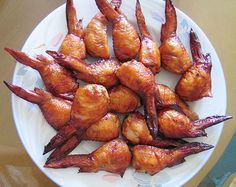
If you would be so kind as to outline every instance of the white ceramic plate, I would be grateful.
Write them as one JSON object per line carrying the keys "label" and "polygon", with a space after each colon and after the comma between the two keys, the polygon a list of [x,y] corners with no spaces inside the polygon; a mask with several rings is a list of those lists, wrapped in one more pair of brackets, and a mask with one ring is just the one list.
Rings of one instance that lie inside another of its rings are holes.
{"label": "white ceramic plate", "polygon": [[[28,153],[39,168],[51,179],[60,186],[84,186],[88,187],[97,186],[130,186],[178,186],[182,185],[191,179],[203,166],[212,154],[213,150],[206,151],[199,154],[187,157],[186,162],[172,168],[168,168],[153,176],[137,173],[131,168],[127,169],[123,178],[116,175],[105,172],[91,173],[78,173],[78,168],[58,169],[47,169],[43,167],[47,157],[42,155],[43,149],[55,132],[47,123],[44,119],[38,107],[13,95],[12,99],[13,113],[16,125],[20,138]],[[226,90],[224,77],[220,62],[213,47],[204,33],[187,15],[177,9],[178,23],[178,34],[187,48],[189,49],[189,40],[188,33],[192,27],[200,39],[204,53],[210,53],[212,58],[213,65],[212,74],[213,98],[208,98],[192,103],[191,107],[199,114],[201,118],[211,115],[218,114],[225,114],[226,106]],[[65,13],[65,4],[55,10],[44,19],[33,31],[25,43],[22,50],[31,55],[42,54],[46,49],[57,50],[67,32]],[[148,27],[152,34],[155,40],[159,43],[160,30],[161,25],[164,21],[164,1],[158,0],[151,0],[147,1],[143,0],[141,2],[144,15],[145,15]],[[18,63],[16,66],[13,79],[13,83],[28,89],[32,89],[35,87],[43,87],[42,81],[38,73],[34,70]],[[77,0],[75,3],[77,10],[78,17],[83,19],[84,27],[89,21],[98,11],[94,0],[82,1]],[[216,145],[221,134],[223,124],[207,129],[208,137],[194,139],[194,140]],[[134,15],[135,5],[135,0],[124,0],[121,8],[131,22],[136,26],[136,19]],[[174,87],[179,77],[163,71],[157,77],[158,82]],[[98,144],[93,142],[83,142],[73,153],[88,153],[95,149]]]}

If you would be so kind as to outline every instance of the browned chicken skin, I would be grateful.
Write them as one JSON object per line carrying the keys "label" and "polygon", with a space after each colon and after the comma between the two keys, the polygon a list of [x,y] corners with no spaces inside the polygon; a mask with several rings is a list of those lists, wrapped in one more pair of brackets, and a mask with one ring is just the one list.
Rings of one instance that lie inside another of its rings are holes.
{"label": "browned chicken skin", "polygon": [[121,61],[127,61],[132,59],[135,58],[140,48],[140,40],[137,32],[133,26],[129,23],[127,19],[123,14],[118,11],[115,10],[107,1],[108,0],[96,0],[96,3],[99,9],[104,15],[112,24],[113,28],[112,27],[113,46],[115,54],[116,57]]}
{"label": "browned chicken skin", "polygon": [[139,53],[139,61],[143,63],[146,67],[150,68],[151,71],[155,74],[159,72],[160,70],[161,63],[160,60],[160,52],[156,44],[153,40],[151,35],[148,30],[146,25],[144,16],[142,12],[139,0],[137,0],[136,7],[136,15],[137,21],[141,36],[141,47]]}
{"label": "browned chicken skin", "polygon": [[109,91],[110,102],[109,109],[110,107],[110,111],[120,113],[126,113],[134,111],[136,109],[141,106],[141,104],[139,96],[134,92],[130,89],[122,85],[120,85],[113,88]]}
{"label": "browned chicken skin", "polygon": [[39,72],[47,90],[51,92],[52,94],[57,95],[63,94],[65,93],[74,92],[77,90],[78,86],[75,79],[71,77],[71,73],[57,63],[53,60],[47,58],[41,55],[39,57],[38,55],[36,59],[30,57],[24,53],[23,52],[7,48],[4,49],[11,55],[19,62],[23,64],[31,67]]}
{"label": "browned chicken skin", "polygon": [[157,118],[156,109],[156,89],[155,78],[153,74],[150,70],[150,69],[146,67],[141,63],[136,61],[137,60],[133,60],[122,64],[120,68],[117,70],[116,74],[122,84],[126,86],[134,91],[141,96],[144,101],[143,100],[145,111],[145,115],[147,120],[148,126],[153,137],[156,137],[158,132]]}
{"label": "browned chicken skin", "polygon": [[73,136],[77,134],[78,137],[81,137],[86,130],[93,124],[99,121],[103,117],[107,114],[109,108],[109,104],[110,100],[107,90],[103,86],[94,84],[89,84],[77,90],[72,105],[71,112],[71,116],[70,120],[67,125],[60,129],[58,132],[50,141],[45,147],[44,154],[55,148],[61,145],[66,141]]}
{"label": "browned chicken skin", "polygon": [[77,20],[76,10],[73,3],[73,0],[67,0],[66,5],[66,17],[67,21],[68,33],[62,43],[59,51],[64,54],[74,56],[80,59],[82,59],[86,58],[86,51],[85,44],[83,38],[83,33],[82,18],[81,20]]}
{"label": "browned chicken skin", "polygon": [[[110,56],[110,52],[108,44],[107,30],[107,26],[108,22],[105,16],[100,12],[95,15],[89,23],[87,27],[85,32],[84,39],[86,46],[87,52],[91,55],[95,57],[105,58],[109,58]],[[121,0],[112,0],[111,3],[111,5],[117,8],[119,8],[121,4]]]}
{"label": "browned chicken skin", "polygon": [[30,102],[38,105],[43,115],[46,120],[53,128],[57,130],[64,126],[70,119],[70,115],[72,102],[53,96],[52,94],[48,92],[38,88],[35,88],[34,91],[26,90],[18,86],[13,85],[5,81],[4,82],[9,89],[15,94],[20,97]]}
{"label": "browned chicken skin", "polygon": [[165,110],[161,110],[158,114],[158,123],[160,132],[166,137],[173,138],[192,138],[201,136],[205,136],[207,135],[204,129],[232,118],[231,116],[213,116],[202,119],[195,121],[191,121],[188,117],[181,113],[175,110],[171,109],[163,109]]}
{"label": "browned chicken skin", "polygon": [[105,60],[101,60],[94,63],[88,65],[83,61],[77,58],[71,56],[67,56],[54,51],[47,51],[47,53],[53,57],[59,64],[75,71],[76,73],[76,77],[81,80],[90,83],[100,84],[105,86],[106,87],[110,87],[115,85],[118,84],[118,79],[115,74],[116,70],[120,67],[120,63],[114,58],[109,59]]}
{"label": "browned chicken skin", "polygon": [[191,29],[190,34],[190,45],[192,53],[194,64],[183,74],[181,78],[178,82],[175,89],[176,93],[183,99],[189,101],[195,101],[204,97],[212,97],[211,90],[211,70],[212,66],[211,61],[209,54],[205,56],[202,54],[201,45],[197,36],[195,32]]}
{"label": "browned chicken skin", "polygon": [[184,46],[177,35],[176,36],[177,22],[177,18],[175,9],[171,1],[172,0],[166,0],[166,4],[165,9],[166,20],[165,24],[162,25],[161,32],[161,39],[162,45],[161,43],[160,49],[162,65],[165,69],[171,72],[178,74],[183,74],[187,69],[191,67],[192,63],[190,58]]}
{"label": "browned chicken skin", "polygon": [[148,129],[147,124],[145,120],[145,118],[142,114],[138,112],[135,112],[130,114],[129,115],[123,122],[122,127],[122,135],[131,143],[135,145],[139,144],[146,145],[152,145],[152,146],[165,148],[168,147],[173,147],[179,146],[188,142],[181,140],[165,139],[157,137],[156,139],[153,139]]}
{"label": "browned chicken skin", "polygon": [[136,171],[141,172],[146,172],[151,175],[153,175],[168,167],[173,167],[171,166],[177,165],[184,162],[184,158],[189,155],[194,154],[213,148],[214,146],[203,143],[199,143],[195,142],[193,143],[189,143],[177,148],[173,149],[163,149],[151,146],[143,145],[138,145],[134,147],[133,152],[132,164]]}
{"label": "browned chicken skin", "polygon": [[118,138],[119,134],[120,121],[117,115],[111,113],[107,113],[103,118],[89,127],[86,131],[82,138],[74,136],[68,140],[67,139],[66,143],[59,147],[54,150],[50,155],[47,160],[48,161],[53,159],[57,159],[67,155],[68,154],[80,143],[82,139],[85,140],[100,141],[105,142]]}
{"label": "browned chicken skin", "polygon": [[81,155],[77,154],[78,155],[70,155],[63,158],[59,160],[53,161],[50,162],[45,164],[45,167],[52,168],[64,168],[74,166],[74,167],[78,167],[80,168],[79,172],[97,172],[101,170],[119,174],[122,176],[129,165],[131,160],[131,154],[127,145],[124,141],[120,139],[116,139],[109,142],[103,145],[91,153],[86,155],[85,154]]}

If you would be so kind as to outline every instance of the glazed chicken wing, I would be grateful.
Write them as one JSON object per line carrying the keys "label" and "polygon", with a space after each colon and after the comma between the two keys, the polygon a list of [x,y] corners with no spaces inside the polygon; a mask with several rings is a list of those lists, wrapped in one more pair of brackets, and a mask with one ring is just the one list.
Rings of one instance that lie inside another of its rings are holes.
{"label": "glazed chicken wing", "polygon": [[139,96],[133,91],[130,89],[122,85],[120,85],[113,88],[109,91],[110,102],[109,109],[110,107],[110,111],[120,113],[126,113],[131,112],[138,108],[141,104]]}
{"label": "glazed chicken wing", "polygon": [[5,81],[4,82],[9,89],[15,94],[25,100],[38,105],[43,115],[46,120],[54,129],[58,130],[64,126],[70,119],[70,115],[72,102],[53,96],[52,94],[48,92],[38,88],[35,88],[34,91],[26,90],[18,86],[13,85]]}
{"label": "glazed chicken wing", "polygon": [[74,56],[80,59],[82,59],[86,58],[86,51],[85,44],[83,38],[83,33],[82,18],[81,20],[77,20],[76,10],[73,3],[73,0],[67,0],[66,5],[66,17],[67,21],[68,33],[63,41],[59,50],[62,53],[66,55],[69,55]]}
{"label": "glazed chicken wing", "polygon": [[205,56],[202,54],[201,45],[198,38],[196,34],[192,29],[190,32],[190,44],[194,63],[182,76],[180,80],[178,82],[175,89],[176,93],[183,99],[189,101],[195,101],[204,97],[210,97],[212,96],[211,91],[211,71],[212,65],[210,61],[210,56],[209,54]]}
{"label": "glazed chicken wing", "polygon": [[148,30],[145,21],[145,19],[142,12],[139,0],[137,0],[136,7],[136,15],[137,21],[141,36],[141,47],[139,53],[139,61],[143,63],[146,67],[150,68],[151,71],[155,74],[159,72],[160,70],[161,63],[160,60],[160,52],[156,44],[153,40],[151,35]]}
{"label": "glazed chicken wing", "polygon": [[112,28],[113,46],[115,54],[116,57],[121,61],[127,61],[135,58],[140,48],[140,40],[137,32],[133,26],[129,23],[127,19],[123,14],[118,11],[115,10],[107,1],[108,0],[96,0],[96,3],[99,9],[103,14],[112,24]]}
{"label": "glazed chicken wing", "polygon": [[118,138],[119,134],[120,121],[117,115],[111,113],[107,113],[103,118],[89,127],[81,138],[77,138],[76,135],[71,138],[68,140],[61,146],[55,149],[50,155],[47,160],[47,162],[50,160],[54,159],[54,160],[65,156],[71,152],[82,141],[80,140],[88,140],[105,142],[110,141],[116,138]]}
{"label": "glazed chicken wing", "polygon": [[147,124],[145,120],[145,118],[142,114],[138,112],[136,112],[129,114],[129,116],[123,121],[122,128],[122,135],[131,143],[135,145],[141,144],[144,145],[150,145],[163,148],[180,146],[181,145],[187,143],[186,141],[182,140],[176,140],[172,139],[162,138],[157,137],[156,139],[153,139],[148,129]]}
{"label": "glazed chicken wing", "polygon": [[162,134],[166,137],[173,138],[192,138],[201,136],[205,136],[208,134],[203,130],[209,127],[227,120],[233,118],[230,116],[213,116],[202,119],[195,121],[191,121],[188,117],[181,113],[175,110],[171,109],[163,109],[165,110],[161,110],[158,114],[158,119],[159,129]]}
{"label": "glazed chicken wing", "polygon": [[131,154],[127,145],[123,140],[117,139],[109,142],[103,145],[91,153],[86,155],[86,154],[81,155],[77,154],[78,155],[69,155],[59,160],[52,161],[48,163],[45,164],[45,167],[50,168],[64,168],[74,166],[74,167],[78,167],[80,168],[79,172],[97,172],[101,170],[109,172],[114,173],[120,174],[122,177],[131,160]]}
{"label": "glazed chicken wing", "polygon": [[[85,32],[84,39],[86,45],[86,49],[89,54],[95,57],[105,58],[109,58],[110,56],[110,52],[108,44],[107,27],[108,22],[105,16],[100,12],[95,15],[89,23],[87,27]],[[119,8],[121,4],[121,0],[112,0],[111,3],[114,7]]]}
{"label": "glazed chicken wing", "polygon": [[75,71],[76,73],[76,77],[81,80],[90,83],[100,84],[105,86],[106,87],[110,87],[115,85],[118,84],[118,79],[115,74],[116,70],[120,67],[120,63],[114,58],[109,59],[105,60],[101,60],[94,63],[88,65],[83,61],[77,58],[71,56],[67,56],[56,52],[54,51],[47,51],[47,53],[53,57],[59,64]]}
{"label": "glazed chicken wing", "polygon": [[166,0],[165,12],[166,20],[165,24],[162,25],[161,32],[161,39],[162,45],[161,43],[160,49],[162,65],[166,70],[177,74],[183,74],[187,69],[191,67],[192,63],[190,58],[184,46],[177,35],[176,36],[177,24],[177,18],[175,9],[171,1],[172,0]]}
{"label": "glazed chicken wing", "polygon": [[53,60],[47,58],[41,55],[37,56],[37,58],[35,59],[30,57],[24,53],[23,52],[7,48],[4,49],[11,55],[19,62],[23,64],[31,67],[39,72],[47,90],[55,95],[58,95],[68,93],[73,93],[77,90],[78,86],[75,79],[71,77],[71,73],[57,63]]}
{"label": "glazed chicken wing", "polygon": [[195,142],[193,143],[189,143],[177,148],[173,149],[163,149],[151,146],[143,145],[138,145],[134,147],[133,152],[132,164],[135,169],[139,172],[146,172],[151,175],[153,175],[168,167],[173,167],[171,166],[177,165],[184,162],[185,160],[184,158],[189,155],[194,154],[213,148],[214,146],[203,143],[199,143]]}

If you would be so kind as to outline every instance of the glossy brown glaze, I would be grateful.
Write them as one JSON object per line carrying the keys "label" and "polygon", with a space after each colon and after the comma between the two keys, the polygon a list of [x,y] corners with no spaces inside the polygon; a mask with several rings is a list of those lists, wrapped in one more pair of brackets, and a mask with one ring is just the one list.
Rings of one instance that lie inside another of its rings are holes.
{"label": "glossy brown glaze", "polygon": [[127,145],[123,140],[117,139],[109,142],[103,145],[90,154],[85,155],[85,154],[81,155],[77,154],[78,155],[70,155],[63,158],[59,160],[49,162],[49,163],[45,164],[45,167],[52,168],[64,168],[74,166],[74,167],[78,167],[80,168],[79,172],[97,172],[101,170],[119,174],[122,176],[129,165],[131,160],[131,154]]}
{"label": "glossy brown glaze", "polygon": [[34,91],[24,89],[18,86],[16,86],[5,81],[4,82],[9,89],[16,95],[20,97],[25,100],[38,105],[44,117],[48,123],[50,125],[55,129],[57,130],[64,126],[70,119],[70,115],[72,102],[53,96],[52,94],[48,92],[38,88],[35,88]]}
{"label": "glossy brown glaze", "polygon": [[138,108],[140,105],[141,107],[141,102],[139,97],[135,92],[128,88],[122,85],[120,85],[113,88],[109,91],[110,102],[109,109],[110,107],[110,111],[120,113],[126,113],[131,112]]}
{"label": "glossy brown glaze", "polygon": [[180,146],[181,145],[187,143],[186,141],[182,140],[176,140],[172,139],[162,138],[157,137],[156,139],[153,139],[148,129],[147,124],[145,120],[145,118],[142,114],[138,112],[136,112],[129,114],[129,116],[123,121],[122,128],[122,135],[131,143],[135,145],[141,144],[142,145],[151,145],[157,147],[161,147],[163,148]]}
{"label": "glossy brown glaze", "polygon": [[[105,16],[100,12],[99,12],[92,18],[87,27],[85,32],[84,39],[86,45],[86,49],[87,51],[91,56],[103,58],[109,58],[110,56],[110,52],[108,44],[107,27],[108,22]],[[121,4],[121,0],[112,0],[111,3],[114,7],[119,8]]]}
{"label": "glossy brown glaze", "polygon": [[78,86],[75,79],[71,77],[71,73],[61,66],[54,61],[44,56],[40,55],[35,59],[30,57],[26,54],[23,52],[7,48],[4,49],[11,55],[19,62],[23,64],[31,67],[39,72],[47,90],[56,95],[61,94],[72,92],[74,92],[77,90]]}
{"label": "glossy brown glaze", "polygon": [[109,88],[119,83],[118,79],[115,74],[116,70],[120,67],[120,64],[117,59],[113,58],[105,60],[100,60],[91,64],[87,64],[83,61],[77,58],[71,56],[67,56],[57,52],[53,51],[47,51],[47,53],[51,55],[59,64],[66,67],[67,68],[71,69],[76,72],[76,77],[81,80],[90,83],[99,84],[103,85]]}
{"label": "glossy brown glaze", "polygon": [[71,138],[65,142],[66,143],[61,146],[57,147],[50,155],[47,160],[47,161],[64,157],[65,156],[71,152],[82,141],[80,140],[85,140],[100,141],[105,142],[110,141],[116,138],[118,138],[119,134],[120,121],[117,115],[110,113],[108,113],[100,120],[89,127],[86,131],[82,138],[77,138],[76,135]]}
{"label": "glossy brown glaze", "polygon": [[196,34],[192,29],[190,32],[190,43],[194,64],[183,74],[181,78],[178,82],[175,89],[176,93],[183,99],[187,101],[195,101],[204,97],[212,97],[211,88],[211,70],[212,66],[209,54],[205,56],[202,54],[201,45],[199,40]]}
{"label": "glossy brown glaze", "polygon": [[161,32],[161,39],[162,45],[161,43],[160,49],[162,65],[165,69],[171,72],[178,74],[183,74],[187,69],[191,67],[192,63],[190,58],[184,46],[179,38],[176,34],[177,25],[177,21],[176,12],[171,0],[166,0],[165,12],[166,20],[165,24],[162,25]]}
{"label": "glossy brown glaze", "polygon": [[141,47],[139,53],[139,61],[143,63],[146,67],[150,68],[151,71],[155,74],[159,72],[160,70],[161,63],[160,58],[160,52],[157,45],[153,40],[151,34],[150,34],[146,25],[144,16],[142,12],[141,7],[139,0],[137,0],[136,7],[136,15],[137,21],[141,36]]}
{"label": "glossy brown glaze", "polygon": [[196,120],[199,119],[198,115],[193,111],[190,108],[187,103],[180,99],[178,95],[167,86],[162,84],[157,84],[156,87],[157,96],[159,97],[158,101],[159,103],[157,104],[159,109],[169,107],[169,108],[173,108],[183,112],[186,115],[192,120]]}
{"label": "glossy brown glaze", "polygon": [[148,127],[153,137],[156,137],[158,132],[157,118],[156,109],[156,104],[155,100],[156,100],[155,94],[156,86],[155,82],[155,78],[153,74],[150,69],[146,67],[141,63],[136,61],[137,60],[133,60],[122,64],[120,68],[117,70],[116,74],[122,84],[133,90],[135,92],[140,95],[143,100],[145,112],[146,120],[147,118]]}
{"label": "glossy brown glaze", "polygon": [[166,137],[173,138],[191,138],[203,136],[206,136],[207,134],[204,129],[214,125],[232,118],[231,116],[213,116],[203,119],[195,121],[195,122],[190,120],[187,116],[175,110],[171,109],[164,109],[158,113],[158,119],[159,129],[162,134]]}
{"label": "glossy brown glaze", "polygon": [[66,55],[70,55],[82,59],[86,58],[86,51],[85,44],[83,38],[83,31],[82,18],[81,20],[77,20],[76,10],[73,3],[73,0],[67,0],[66,5],[66,17],[67,21],[68,33],[63,41],[59,50],[62,53]]}
{"label": "glossy brown glaze", "polygon": [[96,3],[99,9],[112,24],[112,28],[113,46],[115,54],[116,57],[121,61],[127,61],[132,59],[135,58],[140,48],[140,40],[137,32],[133,26],[129,23],[127,19],[120,11],[116,11],[106,0],[96,0]]}
{"label": "glossy brown glaze", "polygon": [[161,149],[156,147],[143,145],[138,145],[134,147],[133,152],[132,164],[136,171],[141,172],[145,172],[151,175],[153,175],[168,167],[171,167],[182,163],[186,160],[184,158],[187,156],[194,154],[213,148],[214,146],[203,143],[193,142],[194,143],[189,143],[177,148],[173,149]]}

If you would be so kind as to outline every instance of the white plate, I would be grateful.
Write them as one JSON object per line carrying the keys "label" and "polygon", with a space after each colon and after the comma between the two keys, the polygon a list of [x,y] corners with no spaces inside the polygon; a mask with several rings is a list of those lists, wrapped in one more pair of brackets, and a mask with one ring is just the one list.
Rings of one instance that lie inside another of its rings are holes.
{"label": "white plate", "polygon": [[[148,175],[136,173],[132,168],[127,169],[123,178],[116,175],[105,172],[91,173],[87,174],[83,173],[78,173],[78,168],[58,169],[47,169],[43,167],[47,157],[42,155],[43,149],[55,132],[45,121],[38,107],[13,95],[12,100],[13,113],[16,126],[18,132],[21,140],[31,158],[42,171],[51,179],[60,186],[84,186],[88,187],[97,186],[139,186],[160,186],[178,186],[182,185],[191,179],[203,166],[212,154],[213,150],[206,151],[199,154],[187,157],[186,162],[177,166],[170,168],[164,170],[152,177]],[[212,58],[213,65],[212,74],[212,84],[213,98],[207,98],[191,104],[193,110],[197,112],[202,118],[210,115],[219,114],[225,114],[226,108],[226,90],[224,77],[220,62],[213,47],[204,33],[187,15],[177,9],[178,23],[178,33],[185,45],[189,50],[189,39],[188,35],[191,27],[196,32],[200,39],[204,53],[210,53]],[[65,4],[55,10],[44,19],[33,31],[27,40],[22,50],[32,55],[43,53],[46,49],[57,50],[67,32],[65,13]],[[143,11],[150,31],[155,40],[159,43],[160,30],[161,25],[164,21],[164,1],[158,0],[153,0],[145,1],[141,1]],[[13,83],[28,89],[32,89],[35,87],[43,87],[43,84],[38,73],[34,70],[18,63],[16,66],[13,79]],[[77,10],[78,17],[83,19],[84,27],[89,21],[98,11],[94,0],[82,1],[77,0],[75,3]],[[218,125],[207,129],[208,137],[194,139],[198,141],[216,145],[221,134],[223,124]],[[121,8],[131,22],[136,26],[135,9],[135,0],[124,0]],[[179,77],[163,71],[157,77],[159,83],[165,83],[173,88]],[[84,142],[73,152],[88,153],[95,149],[97,143]]]}

